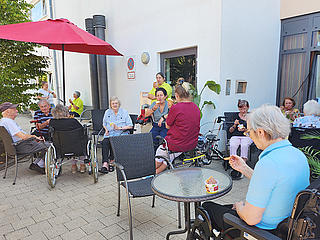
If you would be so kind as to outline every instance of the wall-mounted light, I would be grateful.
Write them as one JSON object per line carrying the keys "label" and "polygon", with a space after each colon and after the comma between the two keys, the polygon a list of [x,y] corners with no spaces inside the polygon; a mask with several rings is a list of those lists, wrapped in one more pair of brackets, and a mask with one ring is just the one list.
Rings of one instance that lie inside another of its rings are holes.
{"label": "wall-mounted light", "polygon": [[148,52],[143,52],[141,56],[141,62],[144,64],[148,64],[150,60],[150,56]]}

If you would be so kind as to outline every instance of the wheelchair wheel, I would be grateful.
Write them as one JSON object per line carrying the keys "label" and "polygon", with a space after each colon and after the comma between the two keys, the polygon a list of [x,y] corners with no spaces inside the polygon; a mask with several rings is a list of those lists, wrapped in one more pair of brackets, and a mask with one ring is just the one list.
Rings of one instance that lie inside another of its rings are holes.
{"label": "wheelchair wheel", "polygon": [[47,180],[50,187],[53,188],[55,187],[56,179],[56,173],[57,175],[59,171],[58,166],[55,160],[54,152],[54,148],[51,146],[50,146],[47,151],[45,157],[45,168]]}
{"label": "wheelchair wheel", "polygon": [[173,164],[174,168],[186,167],[190,167],[194,166],[195,162],[196,161],[192,160],[192,155],[188,153],[183,153],[177,157],[172,161],[172,166]]}
{"label": "wheelchair wheel", "polygon": [[212,233],[212,228],[210,219],[208,213],[201,207],[199,207],[196,211],[196,218],[191,231],[190,236],[191,234],[190,239],[197,240],[210,240],[211,238],[216,239]]}
{"label": "wheelchair wheel", "polygon": [[213,160],[223,160],[224,156],[222,152],[217,149],[217,146],[213,146],[212,148],[209,148],[206,154],[207,155],[207,159],[211,161],[210,162]]}
{"label": "wheelchair wheel", "polygon": [[94,181],[95,184],[98,180],[98,163],[96,155],[96,148],[94,146],[93,142],[91,142],[90,153],[90,164],[89,162],[91,168],[91,172],[88,172],[92,174]]}

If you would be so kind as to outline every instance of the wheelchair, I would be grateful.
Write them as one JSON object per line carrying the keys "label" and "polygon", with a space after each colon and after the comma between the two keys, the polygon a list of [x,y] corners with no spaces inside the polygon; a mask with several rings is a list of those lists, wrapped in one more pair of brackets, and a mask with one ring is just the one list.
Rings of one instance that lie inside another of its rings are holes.
{"label": "wheelchair", "polygon": [[196,210],[196,218],[192,227],[190,240],[208,240],[212,239],[217,240],[230,239],[229,233],[235,230],[239,231],[240,236],[234,239],[245,240],[249,239],[254,240],[279,240],[284,239],[289,240],[320,239],[320,178],[319,178],[311,184],[308,188],[299,192],[296,196],[291,214],[290,216],[279,223],[277,229],[272,232],[252,226],[247,225],[245,222],[238,217],[228,213],[223,215],[224,222],[232,226],[232,227],[223,232],[215,234],[211,222],[209,215],[205,209],[200,206]]}
{"label": "wheelchair", "polygon": [[88,156],[83,162],[87,165],[88,173],[93,176],[94,183],[98,182],[98,161],[96,155],[96,149],[93,143],[93,141],[88,139],[87,127],[82,128],[78,128],[74,130],[68,131],[57,131],[50,127],[51,142],[45,157],[45,168],[47,180],[50,187],[54,188],[56,183],[56,179],[61,175],[62,171],[62,165],[65,163],[64,160],[69,160],[73,158],[83,156]]}
{"label": "wheelchair", "polygon": [[[197,147],[193,150],[185,152],[181,152],[179,156],[174,157],[174,155],[174,154],[178,152],[173,152],[168,149],[168,145],[166,139],[160,136],[155,137],[158,139],[161,147],[166,151],[169,158],[168,158],[164,156],[155,156],[155,158],[161,158],[165,160],[169,169],[173,169],[179,167],[200,167],[204,165],[208,165],[212,162],[207,160],[206,155],[206,154],[201,152]],[[175,158],[171,161],[170,160],[171,155]]]}

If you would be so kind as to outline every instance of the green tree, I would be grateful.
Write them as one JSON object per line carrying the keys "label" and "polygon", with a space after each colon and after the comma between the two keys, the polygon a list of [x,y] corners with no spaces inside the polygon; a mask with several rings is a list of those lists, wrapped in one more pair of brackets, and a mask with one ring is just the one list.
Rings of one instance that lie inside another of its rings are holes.
{"label": "green tree", "polygon": [[[27,109],[31,104],[31,100],[35,98],[35,94],[31,92],[38,87],[37,83],[33,80],[47,73],[45,70],[48,66],[48,58],[40,56],[36,54],[36,48],[40,46],[33,43],[20,42],[1,39],[0,40],[0,103],[7,101],[19,104],[20,109]],[[24,0],[0,0],[0,25],[12,24],[30,21],[30,11],[33,5],[29,4]]]}

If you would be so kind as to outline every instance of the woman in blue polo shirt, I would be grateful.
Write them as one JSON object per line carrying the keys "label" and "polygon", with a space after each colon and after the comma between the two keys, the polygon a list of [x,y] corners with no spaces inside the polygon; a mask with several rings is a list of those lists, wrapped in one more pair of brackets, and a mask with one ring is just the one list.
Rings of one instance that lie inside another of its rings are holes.
{"label": "woman in blue polo shirt", "polygon": [[230,205],[221,205],[210,202],[206,202],[202,205],[208,212],[212,221],[213,228],[219,231],[225,230],[232,227],[223,222],[223,214],[227,212],[238,216],[242,219],[249,225],[254,225],[265,230],[274,231],[279,223],[290,215],[293,205],[295,197],[298,192],[306,188],[309,184],[309,166],[305,155],[299,150],[291,145],[287,138],[290,132],[290,121],[284,117],[279,108],[275,106],[263,105],[248,115],[248,130],[244,133],[250,137],[259,149],[263,150],[253,171],[241,157],[233,155],[229,161],[232,168],[240,172],[250,179],[249,186],[245,202],[240,201]]}

